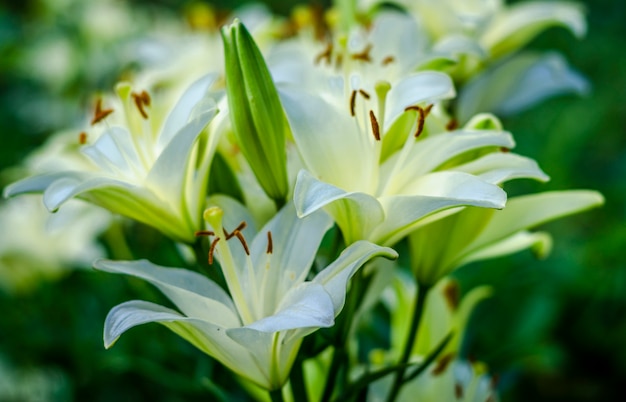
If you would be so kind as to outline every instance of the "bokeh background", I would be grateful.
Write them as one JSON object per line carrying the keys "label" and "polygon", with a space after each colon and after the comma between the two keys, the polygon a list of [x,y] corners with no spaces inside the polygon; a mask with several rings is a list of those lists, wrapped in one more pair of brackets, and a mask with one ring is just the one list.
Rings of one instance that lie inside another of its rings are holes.
{"label": "bokeh background", "polygon": [[[626,374],[626,198],[626,52],[622,46],[626,33],[626,3],[621,0],[586,0],[589,27],[587,37],[580,41],[564,30],[553,28],[538,36],[528,47],[543,50],[556,49],[590,80],[593,89],[586,97],[560,96],[504,120],[504,126],[516,136],[518,153],[534,157],[553,180],[546,184],[523,182],[507,188],[510,193],[580,188],[598,189],[607,198],[605,207],[545,225],[555,238],[554,250],[547,260],[537,261],[530,252],[466,267],[455,273],[465,290],[482,283],[494,286],[494,296],[479,306],[471,321],[464,349],[467,356],[485,361],[498,377],[503,401],[622,401]],[[77,269],[54,281],[43,281],[20,293],[0,291],[0,400],[188,401],[215,397],[215,384],[223,385],[206,358],[176,336],[156,325],[140,327],[108,352],[102,346],[102,324],[108,310],[120,302],[143,295],[158,300],[158,293],[139,281]],[[0,188],[9,183],[12,168],[51,134],[79,118],[93,91],[109,91],[120,73],[114,59],[118,37],[132,37],[161,18],[183,19],[192,3],[171,0],[126,2],[134,18],[115,20],[115,26],[98,26],[96,15],[82,12],[87,1],[66,0],[31,0],[0,3],[0,172]],[[130,241],[137,257],[149,257],[156,262],[167,263],[167,253],[154,253],[173,246],[145,227],[131,229]],[[265,1],[273,11],[287,15],[296,1]],[[216,9],[234,8],[246,1],[212,1]],[[2,391],[11,387],[31,390],[11,393]],[[104,39],[93,32],[109,32]]]}

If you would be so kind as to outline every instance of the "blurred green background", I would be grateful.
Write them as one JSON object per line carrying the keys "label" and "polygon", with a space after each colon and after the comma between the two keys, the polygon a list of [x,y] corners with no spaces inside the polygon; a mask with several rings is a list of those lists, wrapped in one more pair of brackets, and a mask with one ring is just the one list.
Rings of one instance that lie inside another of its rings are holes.
{"label": "blurred green background", "polygon": [[[537,261],[528,253],[465,267],[456,274],[465,289],[481,284],[491,284],[495,289],[494,296],[479,307],[468,330],[465,349],[467,355],[486,362],[498,376],[503,401],[621,401],[626,368],[626,266],[626,188],[624,181],[626,174],[626,56],[622,46],[626,33],[626,3],[621,0],[587,0],[589,33],[581,42],[563,30],[554,28],[542,34],[531,43],[529,48],[559,51],[592,82],[592,92],[584,98],[565,96],[552,99],[514,117],[504,118],[504,126],[516,136],[518,153],[534,157],[553,180],[546,184],[520,183],[507,189],[510,193],[580,188],[598,189],[607,198],[605,207],[546,225],[545,229],[555,236],[554,252],[547,260]],[[11,380],[34,384],[42,373],[55,380],[48,393],[57,400],[126,401],[138,400],[187,401],[211,397],[213,385],[202,378],[221,383],[207,359],[179,338],[155,325],[138,328],[115,348],[105,352],[101,342],[103,320],[111,306],[142,294],[158,300],[159,294],[140,282],[88,271],[75,271],[59,282],[42,284],[32,293],[14,296],[0,293],[0,377],[4,363],[19,371]],[[42,143],[47,135],[79,117],[87,93],[110,89],[118,73],[104,65],[100,74],[91,76],[80,73],[60,86],[24,72],[22,59],[35,42],[47,36],[68,35],[79,45],[93,51],[92,44],[82,42],[79,29],[68,16],[42,11],[41,2],[31,0],[0,5],[0,124],[1,130],[0,171],[18,163],[35,147]],[[147,16],[160,11],[181,12],[187,4],[171,0],[132,3]],[[151,244],[149,235],[138,247],[137,257],[153,257],[157,235]],[[294,2],[266,1],[274,11],[287,14]],[[225,9],[245,2],[223,0],[212,3]],[[161,346],[166,341],[171,346],[166,351]],[[172,349],[177,359],[171,361]]]}

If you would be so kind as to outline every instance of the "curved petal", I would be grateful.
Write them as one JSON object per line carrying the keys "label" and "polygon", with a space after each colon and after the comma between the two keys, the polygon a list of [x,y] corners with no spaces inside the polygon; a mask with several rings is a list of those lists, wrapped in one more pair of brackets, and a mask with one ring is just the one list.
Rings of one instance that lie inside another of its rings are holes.
{"label": "curved petal", "polygon": [[347,244],[366,237],[368,233],[385,219],[385,214],[377,199],[365,193],[353,192],[347,192],[329,184],[319,181],[303,169],[298,175],[294,192],[294,202],[297,212],[300,217],[306,216],[322,208],[326,208],[327,212],[331,215],[340,227],[342,231]]}
{"label": "curved petal", "polygon": [[549,177],[542,171],[535,160],[515,154],[511,153],[494,152],[465,164],[452,168],[451,170],[465,172],[476,176],[489,183],[496,184],[500,184],[506,181],[518,178],[530,178],[544,182],[548,181]]}
{"label": "curved petal", "polygon": [[356,119],[350,116],[349,106],[346,102],[345,109],[340,110],[320,97],[305,92],[288,89],[284,89],[279,92],[299,152],[307,168],[319,179],[333,184],[348,191],[365,191],[372,187],[373,175],[378,164],[373,135],[361,132]]}
{"label": "curved petal", "polygon": [[436,212],[459,206],[474,206],[499,209],[504,207],[506,200],[506,194],[501,188],[466,173],[445,171],[433,173],[421,177],[414,182],[409,195],[401,196],[388,196],[379,198],[387,216],[384,223],[377,227],[370,239],[380,244],[391,245],[426,221],[419,222],[424,218]]}
{"label": "curved petal", "polygon": [[189,318],[198,318],[225,327],[237,326],[241,324],[234,305],[227,293],[216,284],[200,274],[185,269],[161,267],[153,264],[146,260],[134,261],[121,261],[99,260],[93,264],[95,269],[107,272],[130,275],[148,281],[162,292]]}
{"label": "curved petal", "polygon": [[201,320],[184,317],[175,311],[153,303],[135,300],[126,302],[114,307],[106,317],[104,329],[104,339],[105,347],[110,348],[123,333],[129,329],[142,324],[156,322],[165,326],[205,353],[215,358],[238,374],[249,379],[262,386],[268,386],[268,379],[248,351],[228,337],[224,328],[212,324]]}
{"label": "curved petal", "polygon": [[452,80],[449,76],[443,73],[435,72],[421,72],[407,76],[399,81],[391,84],[393,85],[387,96],[387,100],[385,118],[385,131],[389,128],[395,119],[402,113],[407,106],[414,105],[423,102],[428,102],[430,103],[445,99],[451,98],[455,96],[455,92]]}
{"label": "curved petal", "polygon": [[586,32],[586,24],[582,9],[580,5],[568,2],[556,2],[539,1],[516,4],[509,7],[504,11],[496,14],[495,18],[481,36],[480,41],[485,48],[490,50],[491,56],[495,58],[522,47],[542,31],[552,26],[562,26],[569,29],[576,37],[582,37]]}
{"label": "curved petal", "polygon": [[[323,237],[333,223],[330,217],[322,211],[310,214],[303,218],[298,218],[293,203],[290,202],[263,228],[255,238],[251,247],[251,256],[253,265],[256,269],[257,280],[268,285],[261,287],[261,298],[267,307],[277,306],[286,293],[296,285],[304,281],[309,271]],[[269,236],[272,240],[272,247],[270,251]],[[265,311],[269,315],[275,311]]]}
{"label": "curved petal", "polygon": [[17,195],[26,193],[41,192],[45,190],[54,182],[61,178],[69,176],[79,179],[84,177],[87,175],[74,172],[56,172],[54,173],[46,174],[28,177],[13,183],[5,187],[3,191],[3,197],[8,198]]}
{"label": "curved petal", "polygon": [[481,248],[475,249],[466,254],[460,259],[453,262],[455,268],[472,262],[496,258],[516,253],[523,250],[530,248],[538,251],[539,257],[545,257],[550,251],[552,247],[552,238],[549,233],[541,232],[536,232],[520,231],[510,236],[489,244]]}
{"label": "curved petal", "polygon": [[127,129],[120,127],[111,127],[104,132],[92,145],[88,145],[81,148],[81,152],[86,155],[104,172],[115,175],[121,175],[128,180],[139,182],[144,179],[148,169],[143,165],[138,155],[132,140],[132,134]]}
{"label": "curved petal", "polygon": [[594,191],[584,190],[573,190],[569,191],[556,191],[517,197],[511,199],[504,210],[495,212],[491,220],[477,238],[465,249],[465,253],[484,247],[489,244],[508,237],[519,231],[531,228],[552,220],[589,209],[603,204],[604,200],[601,194]]}
{"label": "curved petal", "polygon": [[348,281],[352,276],[361,266],[374,257],[380,256],[391,259],[398,258],[397,252],[390,248],[386,247],[382,247],[367,241],[357,241],[344,250],[341,254],[338,259],[331,264],[316,275],[312,282],[322,285],[332,300],[335,317],[339,314],[344,305]]}
{"label": "curved petal", "polygon": [[436,135],[406,145],[409,147],[398,152],[385,161],[381,168],[381,195],[405,194],[410,192],[410,188],[415,179],[426,173],[439,168],[453,158],[470,151],[488,147],[501,147],[512,148],[516,145],[510,133],[499,131],[481,131],[462,130]]}

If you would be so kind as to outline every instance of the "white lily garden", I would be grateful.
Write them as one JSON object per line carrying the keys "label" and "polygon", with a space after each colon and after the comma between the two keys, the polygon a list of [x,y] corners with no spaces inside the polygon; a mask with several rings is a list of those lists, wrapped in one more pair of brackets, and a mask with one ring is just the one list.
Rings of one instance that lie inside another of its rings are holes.
{"label": "white lily garden", "polygon": [[[587,29],[582,9],[573,3],[556,1],[519,2],[510,6],[499,0],[377,1],[339,0],[323,12],[313,7],[299,7],[288,21],[256,9],[234,10],[219,31],[205,32],[198,43],[181,37],[168,55],[168,69],[148,64],[126,76],[110,93],[97,94],[81,125],[54,136],[25,162],[28,175],[5,188],[4,195],[14,201],[36,192],[50,213],[64,214],[75,207],[85,209],[66,218],[62,230],[79,238],[58,238],[74,246],[84,243],[79,261],[92,260],[94,270],[134,277],[153,285],[172,303],[166,307],[151,300],[130,300],[113,307],[104,321],[104,348],[136,335],[132,327],[158,322],[214,360],[251,400],[294,401],[498,401],[498,390],[485,365],[461,355],[464,330],[474,307],[495,290],[485,287],[460,290],[450,274],[464,265],[529,249],[543,259],[560,243],[546,232],[533,230],[542,224],[603,205],[603,196],[594,190],[576,189],[507,196],[507,182],[519,180],[549,181],[549,175],[532,156],[515,153],[515,135],[502,126],[499,114],[514,114],[556,94],[586,92],[587,81],[556,54],[528,56],[519,50],[545,29],[558,26],[581,38]],[[164,267],[151,261],[115,258],[126,253],[124,241],[109,243],[107,252],[92,246],[104,227],[134,221],[151,227],[173,242],[184,265]],[[388,340],[378,345],[365,345],[359,332],[375,308],[386,310],[386,321],[378,324]],[[65,265],[61,240],[51,247],[59,255],[41,257]]]}

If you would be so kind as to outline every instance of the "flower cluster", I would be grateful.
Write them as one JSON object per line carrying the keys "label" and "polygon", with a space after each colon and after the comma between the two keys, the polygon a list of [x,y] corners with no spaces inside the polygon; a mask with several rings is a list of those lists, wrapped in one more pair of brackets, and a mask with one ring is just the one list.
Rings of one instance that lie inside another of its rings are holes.
{"label": "flower cluster", "polygon": [[[398,1],[394,8],[387,2],[345,0],[325,12],[312,7],[299,7],[287,22],[260,10],[248,10],[218,32],[212,31],[197,43],[166,50],[176,66],[149,65],[128,80],[117,84],[114,93],[96,96],[85,122],[72,133],[57,136],[27,163],[29,176],[5,188],[5,197],[34,192],[43,194],[43,203],[51,212],[68,209],[76,198],[155,229],[177,244],[189,267],[161,267],[147,260],[98,259],[93,265],[97,270],[137,277],[157,287],[176,308],[136,299],[114,307],[105,319],[104,342],[108,349],[130,328],[153,321],[165,326],[229,369],[255,398],[265,389],[275,401],[289,393],[295,399],[329,400],[368,395],[368,400],[411,400],[417,394],[424,400],[495,400],[498,396],[483,365],[459,359],[463,330],[474,305],[492,291],[484,288],[470,290],[463,299],[449,274],[462,265],[530,248],[542,257],[550,253],[550,234],[530,230],[546,222],[603,204],[602,195],[590,190],[572,190],[515,196],[507,201],[504,184],[515,179],[549,180],[534,159],[512,152],[516,142],[497,117],[518,111],[559,92],[585,92],[587,82],[557,55],[528,55],[518,50],[546,27],[563,26],[579,37],[586,31],[581,9],[566,2],[532,2],[508,6],[499,1]],[[357,333],[376,305],[388,311],[389,345],[376,347],[363,359]],[[68,225],[86,241],[98,235]]]}

